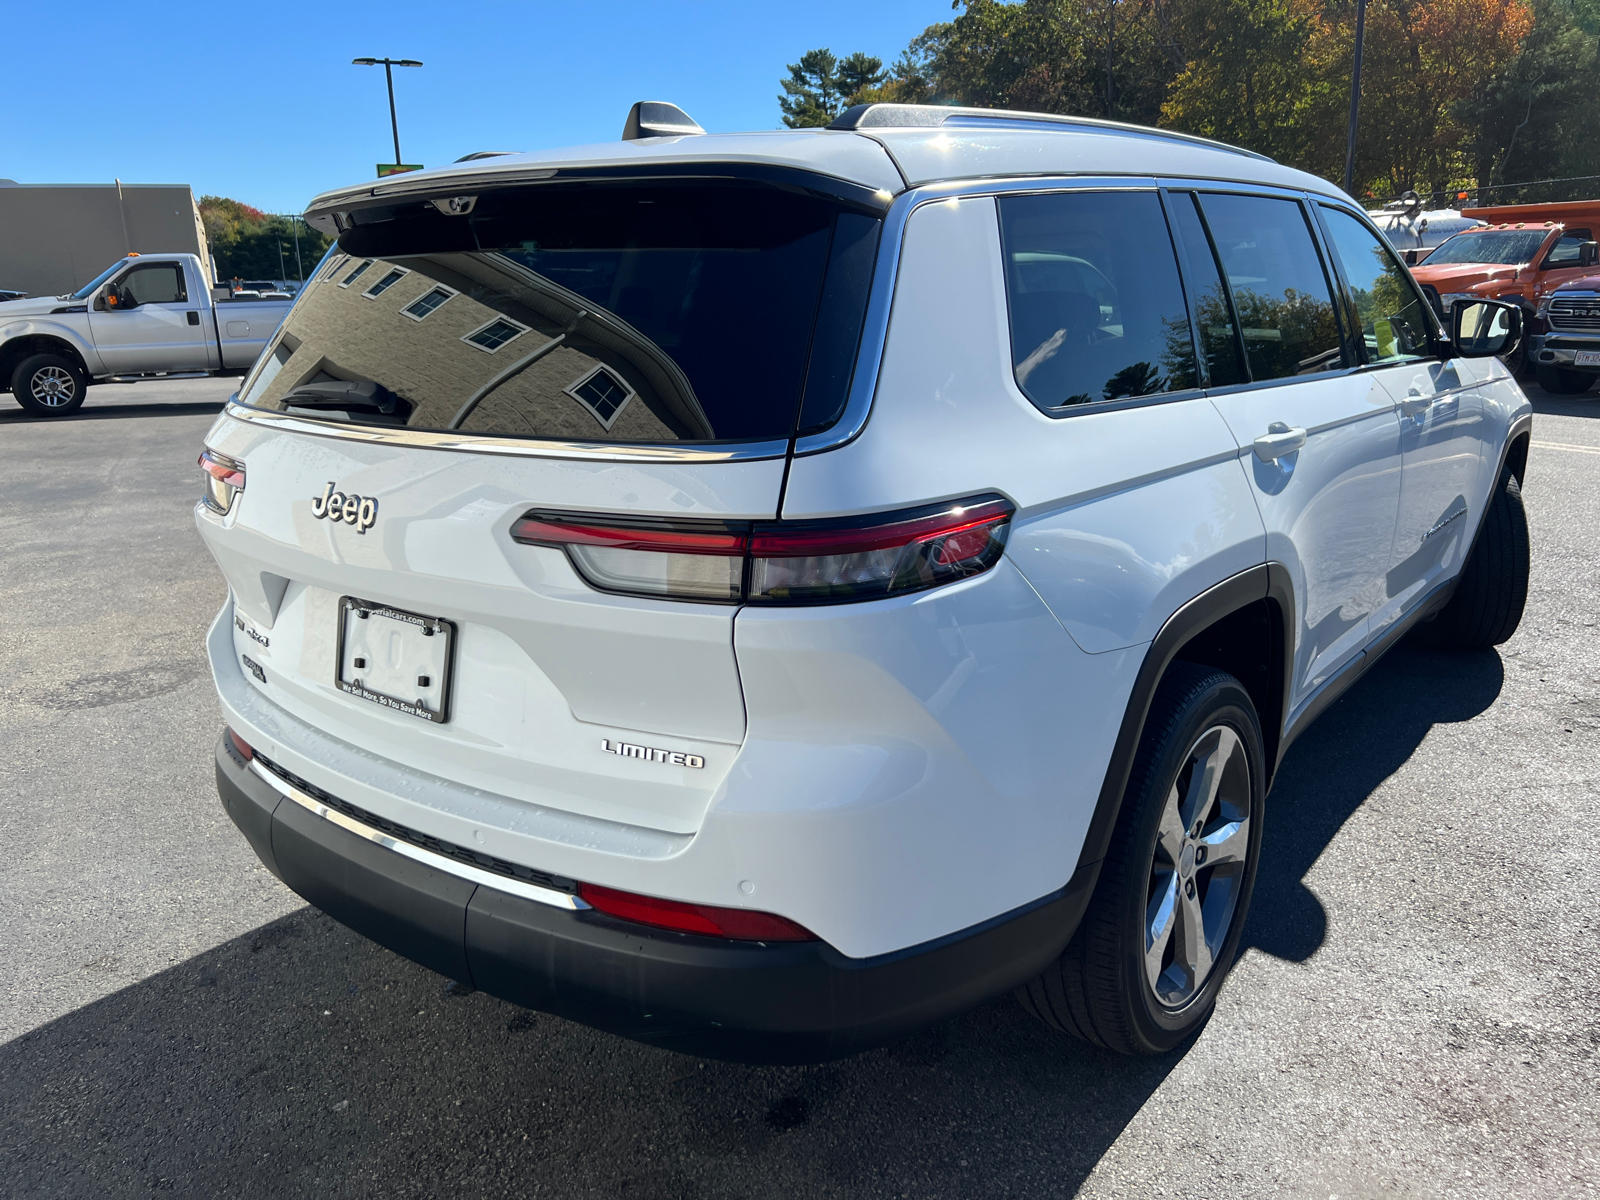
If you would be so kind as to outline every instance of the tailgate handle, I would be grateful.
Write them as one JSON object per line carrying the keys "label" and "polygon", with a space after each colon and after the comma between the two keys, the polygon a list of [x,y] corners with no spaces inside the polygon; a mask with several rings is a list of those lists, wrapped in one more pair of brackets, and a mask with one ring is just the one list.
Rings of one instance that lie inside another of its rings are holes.
{"label": "tailgate handle", "polygon": [[190,326],[198,326],[200,322],[198,311],[188,311],[186,314],[187,324]]}
{"label": "tailgate handle", "polygon": [[1262,462],[1274,462],[1301,449],[1307,441],[1307,431],[1303,428],[1292,428],[1281,422],[1275,422],[1270,425],[1268,434],[1256,438],[1253,444],[1254,453]]}

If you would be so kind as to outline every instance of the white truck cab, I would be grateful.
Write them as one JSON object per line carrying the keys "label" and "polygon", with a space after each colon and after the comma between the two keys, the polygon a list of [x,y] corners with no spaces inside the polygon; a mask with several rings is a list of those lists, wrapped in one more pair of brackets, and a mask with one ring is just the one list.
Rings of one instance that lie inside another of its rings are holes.
{"label": "white truck cab", "polygon": [[1450,646],[1486,647],[1512,635],[1527,591],[1528,545],[1520,495],[1531,406],[1498,360],[1518,338],[1516,309],[1490,300],[1457,308],[1448,332],[1361,208],[1323,180],[1200,138],[1088,120],[943,107],[861,105],[824,130],[707,136],[671,105],[640,104],[617,144],[494,158],[323,194],[306,215],[339,241],[206,439],[196,523],[231,589],[206,643],[227,726],[215,753],[221,802],[270,870],[315,905],[386,946],[478,989],[660,1045],[741,1059],[806,1060],[846,1054],[1012,989],[1050,1024],[1129,1054],[1170,1050],[1206,1020],[1240,943],[1273,775],[1291,740],[1408,630]]}
{"label": "white truck cab", "polygon": [[78,408],[90,383],[104,378],[248,370],[290,307],[287,299],[238,302],[206,283],[199,257],[183,253],[125,256],[78,291],[58,297],[35,297],[0,303],[0,382],[29,413],[38,416],[59,416]]}

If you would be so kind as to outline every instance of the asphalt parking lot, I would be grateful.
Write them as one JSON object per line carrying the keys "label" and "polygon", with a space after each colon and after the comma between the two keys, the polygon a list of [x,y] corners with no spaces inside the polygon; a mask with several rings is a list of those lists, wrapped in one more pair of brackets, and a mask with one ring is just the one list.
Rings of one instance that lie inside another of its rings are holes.
{"label": "asphalt parking lot", "polygon": [[1402,644],[1293,747],[1269,801],[1265,853],[1244,955],[1210,1024],[1190,1046],[1160,1061],[1122,1060],[1050,1033],[1006,998],[897,1044],[846,1061],[808,1068],[749,1068],[677,1056],[459,990],[307,908],[261,867],[215,800],[210,754],[220,723],[201,643],[225,591],[192,526],[199,442],[235,380],[97,386],[79,415],[40,423],[0,396],[0,964],[0,1191],[11,1196],[175,1196],[1066,1197],[1536,1197],[1593,1195],[1600,1186],[1600,942],[1594,886],[1600,858],[1600,603],[1600,398],[1536,398],[1535,439],[1525,487],[1535,546],[1533,591],[1520,633],[1497,652],[1452,657]]}

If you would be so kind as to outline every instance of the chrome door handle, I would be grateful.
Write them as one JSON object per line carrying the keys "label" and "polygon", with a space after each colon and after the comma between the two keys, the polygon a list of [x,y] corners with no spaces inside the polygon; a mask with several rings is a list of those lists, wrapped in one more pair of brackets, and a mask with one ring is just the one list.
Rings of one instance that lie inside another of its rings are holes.
{"label": "chrome door handle", "polygon": [[1413,389],[1407,396],[1400,401],[1400,408],[1403,415],[1409,417],[1413,417],[1427,409],[1433,403],[1433,397],[1421,395]]}
{"label": "chrome door handle", "polygon": [[1270,463],[1301,449],[1307,441],[1307,431],[1303,428],[1291,428],[1280,422],[1274,422],[1269,428],[1268,433],[1255,439],[1253,443],[1254,454],[1262,461]]}

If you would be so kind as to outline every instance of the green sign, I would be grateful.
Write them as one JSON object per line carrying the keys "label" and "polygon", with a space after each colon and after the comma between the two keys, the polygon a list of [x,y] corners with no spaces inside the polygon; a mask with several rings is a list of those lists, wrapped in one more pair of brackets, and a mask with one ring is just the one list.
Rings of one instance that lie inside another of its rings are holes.
{"label": "green sign", "polygon": [[376,166],[377,177],[381,178],[392,175],[425,169],[421,164],[380,164]]}

